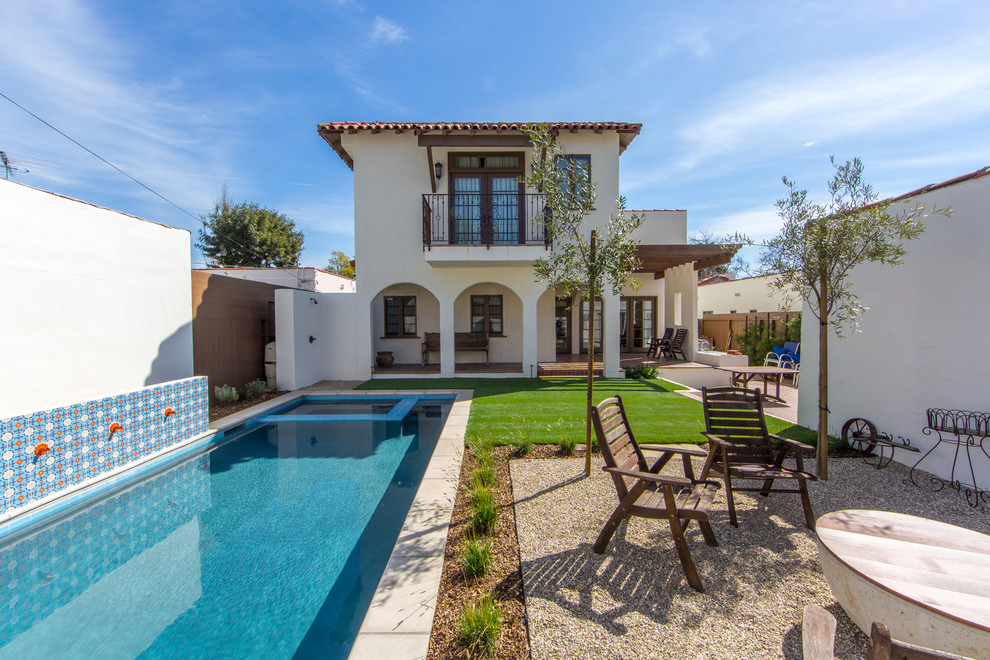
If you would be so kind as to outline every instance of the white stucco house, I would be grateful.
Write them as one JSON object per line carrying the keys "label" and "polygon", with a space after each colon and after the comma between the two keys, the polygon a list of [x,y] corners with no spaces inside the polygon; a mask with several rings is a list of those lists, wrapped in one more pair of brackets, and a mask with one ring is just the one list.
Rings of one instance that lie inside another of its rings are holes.
{"label": "white stucco house", "polygon": [[[990,399],[985,395],[990,378],[990,352],[982,345],[990,319],[990,280],[982,272],[990,239],[990,167],[899,196],[898,204],[924,203],[928,209],[952,207],[952,217],[932,216],[925,219],[926,231],[916,240],[907,242],[904,264],[892,267],[879,264],[865,264],[852,271],[852,287],[868,310],[860,317],[860,331],[843,339],[829,338],[829,389],[830,427],[835,434],[849,418],[868,418],[882,432],[907,438],[924,453],[936,443],[937,435],[923,433],[928,408],[957,409],[990,413]],[[802,329],[802,359],[799,401],[799,423],[813,428],[817,426],[818,323],[805,322]],[[990,460],[982,451],[990,451],[990,440],[959,455],[956,478],[968,470],[967,455],[973,458],[974,471],[984,490],[990,487]],[[944,443],[919,467],[946,477],[951,473],[955,447]],[[911,466],[921,455],[899,449],[893,458]],[[805,318],[812,318],[806,306]]]}
{"label": "white stucco house", "polygon": [[[318,126],[319,134],[354,175],[356,294],[318,297],[282,289],[276,293],[279,387],[293,389],[325,379],[364,379],[371,376],[378,353],[391,352],[395,366],[375,371],[375,377],[414,375],[452,376],[463,374],[535,378],[543,365],[587,352],[590,305],[577,297],[567,298],[534,277],[533,262],[554,248],[543,230],[544,197],[521,182],[536,155],[520,123],[429,123],[335,122]],[[687,245],[685,210],[649,210],[637,234],[643,268],[637,275],[642,286],[606,296],[597,307],[604,323],[597,323],[596,351],[603,349],[604,374],[620,376],[620,352],[646,351],[650,338],[668,326],[688,328],[688,357],[693,356],[696,327],[696,268],[729,262],[733,253],[716,246]],[[598,192],[598,207],[587,219],[587,230],[604,227],[620,193],[619,159],[642,129],[640,124],[617,122],[549,123],[567,155],[589,167]],[[481,332],[487,337],[488,353],[463,349],[462,333]],[[439,351],[422,355],[427,334],[439,333]]]}
{"label": "white stucco house", "polygon": [[218,267],[212,268],[196,269],[208,273],[271,284],[277,286],[300,289],[315,292],[333,293],[340,292],[354,292],[356,288],[355,279],[312,267],[283,268],[239,267]]}

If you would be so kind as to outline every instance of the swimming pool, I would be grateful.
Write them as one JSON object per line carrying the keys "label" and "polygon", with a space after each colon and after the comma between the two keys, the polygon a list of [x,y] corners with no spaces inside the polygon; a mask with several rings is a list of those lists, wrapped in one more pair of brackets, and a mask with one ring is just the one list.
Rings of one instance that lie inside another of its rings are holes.
{"label": "swimming pool", "polygon": [[347,657],[436,446],[454,397],[377,397],[305,398],[271,411],[228,433],[197,455],[155,467],[155,472],[119,485],[96,502],[87,502],[57,516],[39,515],[37,523],[0,542],[0,657]]}

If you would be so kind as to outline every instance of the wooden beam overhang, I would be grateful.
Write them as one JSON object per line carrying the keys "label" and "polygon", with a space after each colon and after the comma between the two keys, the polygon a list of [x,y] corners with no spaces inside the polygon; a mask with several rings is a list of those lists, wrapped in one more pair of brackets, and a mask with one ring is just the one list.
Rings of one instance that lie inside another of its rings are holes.
{"label": "wooden beam overhang", "polygon": [[692,245],[674,244],[672,245],[639,245],[636,251],[636,257],[640,260],[640,265],[635,272],[642,273],[653,273],[656,279],[662,278],[666,269],[692,263],[695,270],[730,263],[738,248],[728,247],[717,245]]}

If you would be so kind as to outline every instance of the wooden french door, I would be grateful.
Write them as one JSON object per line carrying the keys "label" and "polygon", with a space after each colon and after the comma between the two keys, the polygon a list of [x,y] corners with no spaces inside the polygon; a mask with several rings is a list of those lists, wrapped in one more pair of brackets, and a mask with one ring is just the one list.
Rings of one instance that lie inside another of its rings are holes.
{"label": "wooden french door", "polygon": [[571,325],[572,301],[570,297],[557,297],[555,301],[555,342],[557,354],[567,354],[571,353]]}
{"label": "wooden french door", "polygon": [[656,298],[650,297],[621,297],[620,302],[620,349],[624,351],[641,352],[648,350],[650,341],[656,334]]}
{"label": "wooden french door", "polygon": [[524,242],[522,217],[523,185],[519,180],[523,173],[523,154],[455,154],[450,154],[451,243],[463,245],[510,245]]}

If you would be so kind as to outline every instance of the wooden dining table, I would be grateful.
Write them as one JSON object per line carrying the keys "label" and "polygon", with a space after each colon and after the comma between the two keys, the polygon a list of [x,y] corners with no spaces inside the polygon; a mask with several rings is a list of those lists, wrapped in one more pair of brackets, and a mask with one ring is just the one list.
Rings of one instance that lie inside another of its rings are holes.
{"label": "wooden dining table", "polygon": [[721,366],[715,368],[731,373],[732,386],[748,388],[749,382],[756,378],[761,378],[763,382],[763,393],[765,398],[769,398],[768,389],[768,383],[773,382],[776,387],[774,398],[780,401],[780,385],[783,375],[796,373],[795,369],[767,366]]}
{"label": "wooden dining table", "polygon": [[961,527],[905,514],[871,510],[842,510],[819,517],[816,528],[821,566],[835,597],[859,628],[869,636],[873,622],[882,622],[889,628],[892,638],[903,642],[973,658],[990,658],[990,536]]}

